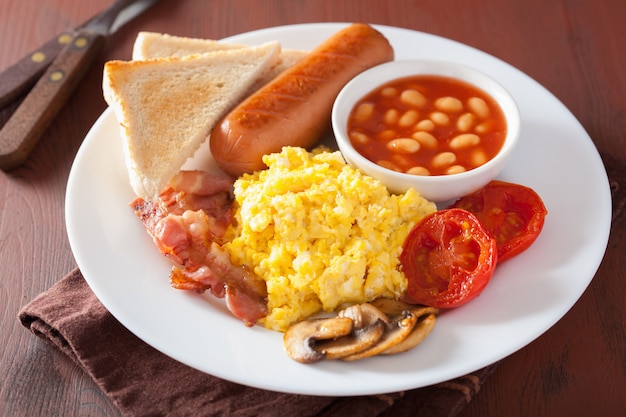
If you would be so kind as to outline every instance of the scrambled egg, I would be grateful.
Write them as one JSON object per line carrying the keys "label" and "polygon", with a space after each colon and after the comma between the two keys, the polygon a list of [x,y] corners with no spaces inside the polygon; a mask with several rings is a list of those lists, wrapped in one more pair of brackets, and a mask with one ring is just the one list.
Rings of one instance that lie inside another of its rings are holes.
{"label": "scrambled egg", "polygon": [[267,282],[268,298],[268,314],[262,323],[269,329],[284,331],[291,324],[321,311],[330,312],[346,304],[362,303],[381,297],[398,298],[404,291],[408,283],[398,267],[403,243],[411,228],[424,216],[436,210],[436,206],[413,190],[401,195],[391,195],[381,183],[346,164],[340,152],[319,151],[311,153],[301,148],[285,147],[282,152],[265,156],[263,160],[269,168],[240,178],[235,182],[234,191],[236,201],[235,210],[236,225],[229,230],[230,241],[223,246],[235,265],[248,265]]}

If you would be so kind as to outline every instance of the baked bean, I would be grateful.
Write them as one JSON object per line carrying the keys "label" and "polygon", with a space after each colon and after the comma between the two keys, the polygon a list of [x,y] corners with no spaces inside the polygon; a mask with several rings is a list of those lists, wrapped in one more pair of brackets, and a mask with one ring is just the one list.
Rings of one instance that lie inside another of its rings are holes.
{"label": "baked bean", "polygon": [[481,90],[462,81],[442,76],[421,75],[398,79],[381,86],[366,95],[356,104],[349,117],[348,126],[351,141],[356,150],[372,161],[400,172],[414,172],[418,175],[442,175],[472,169],[485,163],[495,156],[502,146],[507,128],[503,112],[494,99]]}
{"label": "baked bean", "polygon": [[442,126],[446,126],[450,124],[450,118],[447,113],[436,111],[430,114],[430,119],[437,125]]}
{"label": "baked bean", "polygon": [[429,119],[425,119],[417,123],[416,127],[418,130],[427,131],[431,131],[435,129],[435,125],[433,121]]}
{"label": "baked bean", "polygon": [[468,148],[480,144],[480,137],[475,134],[469,133],[464,133],[459,135],[458,135],[451,139],[449,145],[453,150],[458,150]]}
{"label": "baked bean", "polygon": [[455,154],[449,151],[445,151],[437,154],[432,158],[431,163],[433,167],[440,169],[446,167],[455,163],[457,159]]}
{"label": "baked bean", "polygon": [[473,151],[471,155],[471,159],[470,160],[473,166],[476,167],[480,166],[487,162],[487,156],[483,150],[482,149],[478,149],[474,151]]}
{"label": "baked bean", "polygon": [[437,139],[431,134],[427,132],[420,131],[413,133],[412,137],[416,140],[423,146],[428,148],[433,149],[437,147],[438,143]]}
{"label": "baked bean", "polygon": [[461,165],[453,165],[446,169],[446,174],[448,174],[448,175],[461,173],[466,171],[466,169]]}
{"label": "baked bean", "polygon": [[417,123],[419,118],[419,113],[415,110],[411,109],[409,110],[408,110],[402,115],[398,121],[398,124],[403,127],[413,126]]}
{"label": "baked bean", "polygon": [[460,115],[458,119],[457,120],[456,126],[458,130],[462,132],[466,132],[470,131],[474,124],[476,119],[476,116],[472,113],[465,113],[461,115]]}
{"label": "baked bean", "polygon": [[360,104],[357,108],[355,114],[355,119],[360,122],[364,122],[370,119],[374,113],[374,104],[369,102],[367,102]]}
{"label": "baked bean", "polygon": [[428,176],[430,175],[430,171],[426,168],[422,166],[415,166],[410,168],[405,172],[408,174],[424,176]]}
{"label": "baked bean", "polygon": [[390,109],[385,112],[383,119],[384,121],[387,125],[395,125],[398,121],[399,117],[399,113],[397,109]]}
{"label": "baked bean", "polygon": [[387,129],[379,133],[378,137],[383,140],[386,141],[390,140],[394,138],[398,137],[398,133],[396,131],[391,129]]}
{"label": "baked bean", "polygon": [[412,156],[412,154],[408,154],[394,153],[393,155],[392,153],[390,160],[399,167],[403,171],[409,168],[413,165]]}
{"label": "baked bean", "polygon": [[393,87],[386,87],[381,90],[381,95],[388,98],[396,96],[398,93],[397,89]]}
{"label": "baked bean", "polygon": [[482,123],[481,123],[475,127],[475,132],[479,134],[485,134],[489,132],[490,127],[488,122],[484,122]]}
{"label": "baked bean", "polygon": [[482,98],[476,97],[472,97],[468,99],[467,104],[469,109],[480,118],[484,119],[488,117],[490,112],[487,103]]}
{"label": "baked bean", "polygon": [[447,96],[445,97],[441,97],[435,100],[434,105],[438,110],[448,113],[453,113],[460,112],[463,108],[463,103],[458,99],[454,97]]}
{"label": "baked bean", "polygon": [[366,144],[371,140],[370,137],[360,132],[356,131],[353,131],[349,133],[349,135],[352,141],[359,144],[364,145]]}
{"label": "baked bean", "polygon": [[402,92],[400,96],[400,100],[403,104],[420,108],[424,107],[427,103],[427,101],[423,94],[418,91],[414,89],[407,89]]}
{"label": "baked bean", "polygon": [[408,138],[398,138],[392,140],[387,143],[387,148],[392,151],[406,154],[413,153],[417,152],[420,148],[420,143],[414,139]]}

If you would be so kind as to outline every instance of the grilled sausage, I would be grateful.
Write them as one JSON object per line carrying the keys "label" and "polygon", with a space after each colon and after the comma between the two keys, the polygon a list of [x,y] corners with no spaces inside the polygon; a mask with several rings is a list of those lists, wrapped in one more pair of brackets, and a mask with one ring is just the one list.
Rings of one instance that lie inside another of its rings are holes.
{"label": "grilled sausage", "polygon": [[330,115],[335,98],[343,86],[352,78],[369,67],[392,60],[394,56],[393,48],[383,35],[367,24],[352,24],[330,37],[298,62],[245,100],[222,119],[210,135],[210,148],[215,161],[222,170],[231,175],[236,176],[266,168],[262,160],[263,155],[280,151],[285,146],[311,147],[327,132],[330,126]]}

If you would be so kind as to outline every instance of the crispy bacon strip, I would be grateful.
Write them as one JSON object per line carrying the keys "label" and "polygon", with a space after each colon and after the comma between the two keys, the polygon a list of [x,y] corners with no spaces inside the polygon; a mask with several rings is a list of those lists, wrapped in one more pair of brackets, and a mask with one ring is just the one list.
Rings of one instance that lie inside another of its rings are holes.
{"label": "crispy bacon strip", "polygon": [[265,282],[247,268],[234,266],[229,257],[220,247],[226,230],[232,219],[232,190],[233,178],[213,176],[203,171],[181,171],[170,183],[156,201],[147,201],[140,198],[133,201],[131,205],[159,250],[174,263],[170,277],[173,288],[200,292],[209,291],[218,298],[225,298],[227,307],[238,318],[244,321],[250,327],[267,314],[267,293]]}

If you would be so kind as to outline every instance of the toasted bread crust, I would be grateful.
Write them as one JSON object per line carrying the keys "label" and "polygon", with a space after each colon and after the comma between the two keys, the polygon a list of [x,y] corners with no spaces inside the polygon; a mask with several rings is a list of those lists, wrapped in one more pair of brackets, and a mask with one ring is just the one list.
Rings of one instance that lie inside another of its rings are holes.
{"label": "toasted bread crust", "polygon": [[[248,47],[248,45],[223,42],[211,39],[205,39],[185,37],[161,33],[143,31],[138,34],[133,47],[133,60],[142,60],[173,56],[174,57],[182,57],[190,55],[215,51],[235,49]],[[306,55],[309,51],[294,49],[282,49],[280,54],[281,62],[269,71],[253,86],[251,90],[255,91],[270,81],[286,69],[291,67]]]}

